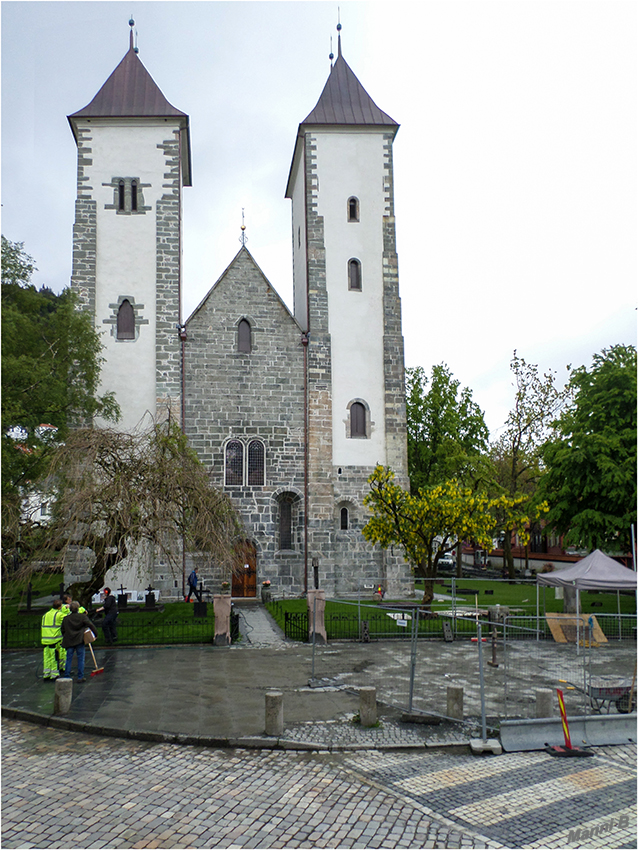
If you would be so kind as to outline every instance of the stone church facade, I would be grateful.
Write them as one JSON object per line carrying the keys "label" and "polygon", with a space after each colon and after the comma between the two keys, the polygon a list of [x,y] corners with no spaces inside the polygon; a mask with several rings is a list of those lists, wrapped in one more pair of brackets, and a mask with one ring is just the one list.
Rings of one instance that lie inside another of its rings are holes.
{"label": "stone church facade", "polygon": [[[376,106],[343,58],[341,48],[316,106],[299,125],[286,193],[292,202],[294,309],[292,314],[244,245],[187,321],[181,319],[181,208],[183,187],[191,184],[189,118],[168,103],[140,61],[131,39],[129,51],[89,105],[68,117],[78,146],[78,178],[72,284],[83,308],[91,311],[105,344],[102,390],[114,390],[124,414],[119,428],[139,428],[167,414],[179,416],[189,441],[210,473],[213,484],[228,493],[246,525],[245,573],[233,578],[233,595],[258,595],[261,582],[269,580],[275,595],[299,595],[318,585],[330,596],[349,596],[380,582],[393,597],[412,594],[412,573],[399,554],[368,545],[362,537],[368,477],[378,462],[393,468],[399,482],[408,486],[402,333],[394,221],[392,143],[399,125]],[[181,594],[182,577],[172,576],[150,556],[144,577],[168,597]],[[214,569],[203,577],[207,586],[218,591],[223,576]],[[125,572],[122,567],[111,583],[118,584]]]}

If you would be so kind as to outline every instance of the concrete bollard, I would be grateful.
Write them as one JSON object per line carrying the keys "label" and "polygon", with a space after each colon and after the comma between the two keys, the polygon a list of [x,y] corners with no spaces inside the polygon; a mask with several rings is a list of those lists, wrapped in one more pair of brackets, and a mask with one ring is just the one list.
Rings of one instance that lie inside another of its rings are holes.
{"label": "concrete bollard", "polygon": [[371,727],[377,724],[378,721],[376,695],[376,688],[372,687],[363,687],[359,689],[360,701],[360,721],[362,726],[367,727]]}
{"label": "concrete bollard", "polygon": [[553,693],[554,693],[552,689],[543,688],[543,689],[536,689],[536,718],[547,718],[553,715],[552,705]]}
{"label": "concrete bollard", "polygon": [[455,685],[448,685],[447,690],[447,716],[454,719],[463,720],[463,687]]}
{"label": "concrete bollard", "polygon": [[284,727],[283,706],[283,693],[280,691],[271,691],[266,693],[265,698],[265,734],[268,736],[278,737],[282,735]]}
{"label": "concrete bollard", "polygon": [[72,687],[73,683],[71,678],[58,678],[55,683],[54,704],[53,711],[54,715],[63,715],[68,713],[70,709],[72,698]]}

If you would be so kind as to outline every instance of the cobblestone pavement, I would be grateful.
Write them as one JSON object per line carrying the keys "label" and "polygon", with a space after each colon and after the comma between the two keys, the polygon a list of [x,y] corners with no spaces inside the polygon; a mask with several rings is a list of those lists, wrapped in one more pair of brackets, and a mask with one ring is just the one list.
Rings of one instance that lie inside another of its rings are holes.
{"label": "cobblestone pavement", "polygon": [[323,847],[333,848],[636,847],[636,745],[599,748],[591,759],[555,759],[541,752],[480,757],[445,752],[367,751],[347,753],[221,750],[95,737],[5,719],[3,723],[3,759],[2,848],[246,848]]}

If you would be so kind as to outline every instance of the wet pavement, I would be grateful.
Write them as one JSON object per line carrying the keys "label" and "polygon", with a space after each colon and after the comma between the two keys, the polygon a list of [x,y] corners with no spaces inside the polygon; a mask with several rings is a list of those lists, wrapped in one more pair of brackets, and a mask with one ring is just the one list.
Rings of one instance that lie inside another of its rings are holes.
{"label": "wet pavement", "polygon": [[[3,751],[2,848],[359,847],[636,847],[636,746],[600,747],[587,759],[556,759],[542,752],[470,756],[466,742],[478,732],[477,647],[469,642],[429,643],[419,648],[418,705],[444,714],[447,682],[465,682],[467,725],[444,722],[434,727],[402,722],[399,708],[407,699],[410,643],[336,644],[315,648],[286,641],[262,608],[242,613],[242,643],[232,647],[95,648],[103,673],[90,678],[92,662],[87,658],[87,683],[74,682],[71,712],[63,718],[52,718],[54,684],[41,680],[42,652],[2,652]],[[381,698],[379,727],[366,730],[352,720],[359,707],[356,687],[374,683]],[[284,735],[277,740],[264,736],[265,693],[273,688],[284,693]],[[618,643],[599,654],[597,663],[632,668],[636,645]],[[535,666],[551,682],[565,668],[565,654],[544,646],[542,663]],[[497,713],[503,666],[488,671],[488,709]],[[525,649],[526,664],[537,661],[538,646]],[[41,724],[22,722],[27,716]]]}

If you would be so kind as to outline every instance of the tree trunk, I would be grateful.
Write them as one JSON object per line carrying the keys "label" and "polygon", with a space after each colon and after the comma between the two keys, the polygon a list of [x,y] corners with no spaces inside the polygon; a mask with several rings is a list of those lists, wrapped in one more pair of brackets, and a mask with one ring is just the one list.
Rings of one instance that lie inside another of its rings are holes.
{"label": "tree trunk", "polygon": [[504,538],[503,553],[504,567],[507,568],[509,579],[515,579],[515,574],[511,542],[511,530],[506,528]]}

